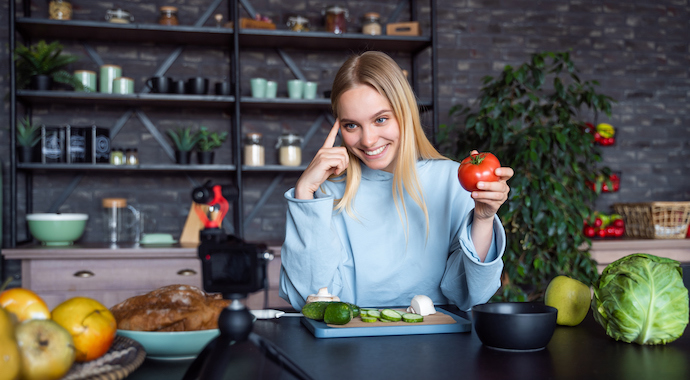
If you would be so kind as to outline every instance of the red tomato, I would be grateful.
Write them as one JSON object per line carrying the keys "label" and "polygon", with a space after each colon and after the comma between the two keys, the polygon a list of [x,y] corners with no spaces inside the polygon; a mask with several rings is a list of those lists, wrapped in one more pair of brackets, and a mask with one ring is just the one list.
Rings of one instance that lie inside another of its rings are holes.
{"label": "red tomato", "polygon": [[499,180],[499,177],[495,175],[495,169],[500,168],[500,162],[492,153],[484,152],[476,154],[466,158],[462,161],[458,170],[458,178],[463,188],[470,192],[479,190],[476,186],[478,182],[495,182]]}
{"label": "red tomato", "polygon": [[591,226],[586,226],[584,229],[584,235],[587,237],[591,238],[595,236],[596,235],[595,228]]}
{"label": "red tomato", "polygon": [[614,227],[614,236],[617,237],[621,237],[624,235],[625,231],[624,227]]}
{"label": "red tomato", "polygon": [[597,217],[594,222],[594,227],[598,227],[597,228],[602,226],[603,222],[601,218]]}
{"label": "red tomato", "polygon": [[597,229],[596,231],[596,235],[601,238],[602,238],[606,237],[606,233],[605,229]]}
{"label": "red tomato", "polygon": [[613,226],[616,227],[624,227],[625,225],[625,223],[623,219],[617,219],[613,221]]}
{"label": "red tomato", "polygon": [[615,227],[611,226],[607,226],[604,230],[605,230],[605,234],[607,237],[616,236],[615,233]]}

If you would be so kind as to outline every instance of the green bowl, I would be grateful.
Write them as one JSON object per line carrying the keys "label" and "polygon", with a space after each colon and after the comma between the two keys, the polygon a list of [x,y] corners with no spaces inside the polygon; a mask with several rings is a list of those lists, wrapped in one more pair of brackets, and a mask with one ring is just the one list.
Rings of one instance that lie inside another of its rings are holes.
{"label": "green bowl", "polygon": [[64,213],[38,213],[27,215],[28,226],[32,236],[45,245],[51,246],[70,245],[81,237],[85,229],[85,225],[88,218],[88,214]]}

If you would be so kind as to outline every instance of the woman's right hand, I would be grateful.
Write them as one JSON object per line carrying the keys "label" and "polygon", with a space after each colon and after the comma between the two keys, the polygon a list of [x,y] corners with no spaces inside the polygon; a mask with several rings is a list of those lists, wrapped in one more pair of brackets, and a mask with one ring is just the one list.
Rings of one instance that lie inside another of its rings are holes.
{"label": "woman's right hand", "polygon": [[313,199],[315,193],[321,185],[332,175],[339,175],[347,168],[349,161],[349,157],[345,147],[334,147],[335,142],[339,128],[341,128],[337,119],[324,143],[296,183],[294,195],[296,199]]}

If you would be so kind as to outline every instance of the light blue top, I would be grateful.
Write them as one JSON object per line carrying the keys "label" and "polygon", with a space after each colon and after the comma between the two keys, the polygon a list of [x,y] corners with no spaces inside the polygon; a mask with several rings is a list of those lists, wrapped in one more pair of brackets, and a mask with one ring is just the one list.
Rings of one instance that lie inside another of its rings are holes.
{"label": "light blue top", "polygon": [[345,212],[333,211],[334,199],[342,198],[346,181],[326,181],[312,200],[294,199],[294,188],[285,193],[288,205],[285,243],[282,247],[281,260],[280,296],[290,302],[295,309],[300,310],[308,297],[324,286],[343,301],[354,303],[362,307],[408,306],[415,295],[428,295],[436,305],[452,303],[467,311],[474,305],[487,302],[500,286],[500,277],[503,266],[502,256],[505,249],[505,232],[499,219],[495,217],[492,244],[484,263],[480,262],[471,239],[471,231],[474,202],[467,191],[460,186],[457,176],[458,163],[448,160],[424,160],[417,163],[417,172],[429,214],[428,239],[424,213],[406,193],[405,200],[409,229],[402,209],[402,217],[398,214],[392,192],[393,174],[362,166],[362,180],[353,203],[355,219]]}

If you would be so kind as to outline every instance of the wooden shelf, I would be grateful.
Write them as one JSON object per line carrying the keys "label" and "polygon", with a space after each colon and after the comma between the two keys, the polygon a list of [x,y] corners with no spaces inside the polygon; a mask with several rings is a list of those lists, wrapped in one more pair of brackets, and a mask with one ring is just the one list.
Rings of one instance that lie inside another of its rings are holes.
{"label": "wooden shelf", "polygon": [[616,260],[628,255],[635,253],[647,253],[662,257],[670,258],[685,263],[690,263],[690,239],[613,239],[609,240],[593,240],[592,247],[590,252],[592,257],[598,264],[599,273],[609,264]]}

